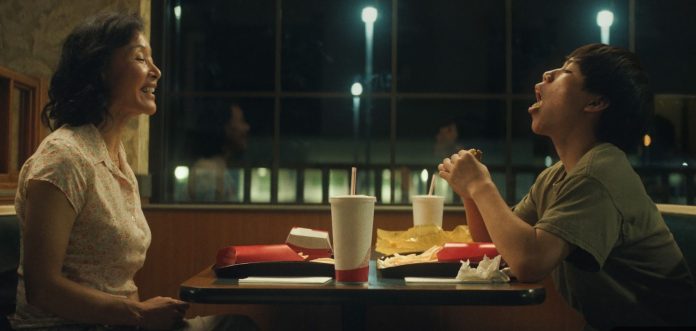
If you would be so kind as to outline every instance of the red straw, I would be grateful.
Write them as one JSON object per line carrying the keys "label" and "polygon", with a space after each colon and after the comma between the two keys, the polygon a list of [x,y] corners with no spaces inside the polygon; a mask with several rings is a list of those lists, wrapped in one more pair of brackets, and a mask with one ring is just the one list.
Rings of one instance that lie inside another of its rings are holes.
{"label": "red straw", "polygon": [[435,186],[436,175],[434,174],[433,173],[431,181],[428,195],[433,195]]}
{"label": "red straw", "polygon": [[355,195],[356,191],[356,174],[357,170],[356,167],[352,167],[351,172],[351,182],[350,193],[351,195]]}

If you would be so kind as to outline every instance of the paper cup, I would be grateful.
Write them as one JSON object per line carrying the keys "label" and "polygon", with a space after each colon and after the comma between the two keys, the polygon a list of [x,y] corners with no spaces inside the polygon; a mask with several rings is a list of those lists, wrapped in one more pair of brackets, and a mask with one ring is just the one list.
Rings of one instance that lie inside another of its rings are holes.
{"label": "paper cup", "polygon": [[368,281],[369,263],[372,241],[374,209],[376,198],[372,196],[358,195],[347,195],[330,197],[332,221],[333,248],[335,264],[335,274],[337,282],[359,283]]}
{"label": "paper cup", "polygon": [[425,225],[435,225],[441,228],[442,224],[444,204],[444,197],[435,195],[416,195],[411,197],[412,202],[414,226]]}

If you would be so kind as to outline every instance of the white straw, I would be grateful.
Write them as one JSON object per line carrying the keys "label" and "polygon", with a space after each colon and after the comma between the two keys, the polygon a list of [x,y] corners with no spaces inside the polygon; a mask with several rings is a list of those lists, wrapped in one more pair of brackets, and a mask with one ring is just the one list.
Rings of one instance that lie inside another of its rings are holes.
{"label": "white straw", "polygon": [[356,174],[357,170],[356,167],[352,167],[351,172],[351,182],[350,193],[351,195],[355,195],[356,191]]}
{"label": "white straw", "polygon": [[431,181],[428,195],[433,195],[435,187],[436,175],[434,174],[433,173]]}

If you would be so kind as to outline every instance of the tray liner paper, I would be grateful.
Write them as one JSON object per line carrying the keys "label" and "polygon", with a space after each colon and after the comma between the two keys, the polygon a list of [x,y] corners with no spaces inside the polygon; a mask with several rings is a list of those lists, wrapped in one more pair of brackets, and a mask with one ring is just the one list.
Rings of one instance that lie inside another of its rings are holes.
{"label": "tray liner paper", "polygon": [[386,255],[419,252],[425,251],[433,246],[443,246],[447,243],[461,242],[466,243],[473,241],[467,225],[459,225],[451,231],[446,231],[434,225],[422,225],[420,226],[412,227],[405,231],[389,231],[381,229],[377,229],[377,238],[375,250],[380,253]]}

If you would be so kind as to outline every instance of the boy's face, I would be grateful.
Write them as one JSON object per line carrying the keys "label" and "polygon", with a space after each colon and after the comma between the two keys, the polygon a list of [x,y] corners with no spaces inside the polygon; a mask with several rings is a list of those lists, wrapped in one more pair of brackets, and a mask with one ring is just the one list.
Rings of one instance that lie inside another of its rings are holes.
{"label": "boy's face", "polygon": [[579,65],[570,58],[561,68],[548,71],[543,74],[541,82],[535,85],[535,91],[537,103],[529,107],[528,111],[532,119],[532,131],[537,134],[548,136],[553,138],[573,131],[580,121],[588,121],[586,107],[594,101],[598,96],[589,93],[584,90],[584,78]]}

